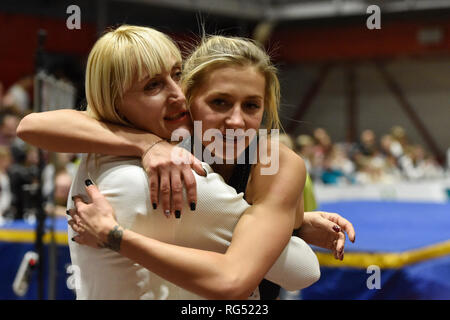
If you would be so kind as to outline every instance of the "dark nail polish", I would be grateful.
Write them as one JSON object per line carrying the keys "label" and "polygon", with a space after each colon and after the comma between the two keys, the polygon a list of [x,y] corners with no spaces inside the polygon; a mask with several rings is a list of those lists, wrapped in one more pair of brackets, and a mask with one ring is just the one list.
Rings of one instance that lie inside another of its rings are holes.
{"label": "dark nail polish", "polygon": [[66,210],[66,214],[69,215],[70,215],[70,214],[69,210]]}
{"label": "dark nail polish", "polygon": [[75,243],[74,236],[73,238],[72,236],[71,241],[74,241]]}
{"label": "dark nail polish", "polygon": [[156,203],[152,203],[153,208],[155,211],[157,207]]}
{"label": "dark nail polish", "polygon": [[175,210],[175,216],[178,220],[179,219],[181,215],[181,211],[179,210]]}
{"label": "dark nail polish", "polygon": [[86,179],[88,180],[85,180],[85,185],[88,186],[92,185],[93,183],[90,179]]}
{"label": "dark nail polish", "polygon": [[335,232],[340,232],[340,227],[336,225],[335,226],[334,224],[333,229]]}
{"label": "dark nail polish", "polygon": [[195,211],[196,207],[196,203],[195,202],[191,202],[190,205],[190,209],[191,211]]}

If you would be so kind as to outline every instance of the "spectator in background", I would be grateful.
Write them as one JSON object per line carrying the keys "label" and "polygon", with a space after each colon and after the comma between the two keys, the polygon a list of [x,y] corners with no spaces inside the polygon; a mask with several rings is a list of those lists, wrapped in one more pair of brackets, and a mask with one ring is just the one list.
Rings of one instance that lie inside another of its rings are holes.
{"label": "spectator in background", "polygon": [[292,139],[289,134],[284,133],[280,133],[279,136],[279,142],[282,143],[292,150],[294,149],[294,143]]}
{"label": "spectator in background", "polygon": [[69,195],[70,188],[72,183],[73,177],[69,172],[64,169],[61,169],[55,173],[54,180],[54,187],[53,192],[52,203],[48,202],[46,206],[46,212],[52,215],[66,217],[66,211],[67,199]]}
{"label": "spectator in background", "polygon": [[11,194],[10,183],[9,177],[7,171],[11,163],[11,157],[9,148],[4,146],[0,146],[0,220],[3,220],[3,217],[10,217],[11,215],[10,209],[12,196]]}
{"label": "spectator in background", "polygon": [[325,158],[326,155],[330,152],[332,148],[332,144],[330,136],[328,134],[325,129],[321,128],[318,128],[314,130],[314,134],[313,135],[316,142],[315,151],[315,156]]}
{"label": "spectator in background", "polygon": [[324,163],[324,170],[322,174],[322,182],[326,184],[347,184],[351,182],[355,167],[354,163],[348,158],[345,152],[343,145],[336,144],[332,147],[330,151],[325,158]]}
{"label": "spectator in background", "polygon": [[409,144],[405,129],[403,127],[399,126],[395,126],[391,128],[391,135],[393,140],[391,148],[391,151],[394,156],[398,158],[402,156],[404,153],[405,147],[406,149],[409,145]]}
{"label": "spectator in background", "polygon": [[422,146],[418,145],[413,145],[407,147],[403,156],[399,160],[400,166],[406,178],[412,180],[422,179],[429,178],[437,178],[443,176],[443,171],[434,158],[426,154]]}
{"label": "spectator in background", "polygon": [[43,182],[42,192],[44,199],[48,204],[53,204],[54,200],[55,202],[54,195],[57,187],[56,182],[57,175],[62,172],[67,173],[72,180],[75,176],[78,166],[75,162],[77,155],[72,153],[59,153],[51,152],[48,156],[48,163],[45,167],[42,173],[42,184]]}
{"label": "spectator in background", "polygon": [[308,171],[315,180],[315,172],[314,167],[315,169],[314,156],[315,149],[314,141],[312,137],[308,135],[299,135],[296,139],[296,146],[295,150],[297,154],[298,154],[304,159],[306,167]]}
{"label": "spectator in background", "polygon": [[24,154],[18,159],[19,161],[15,162],[10,166],[8,171],[10,180],[12,196],[11,208],[15,219],[21,219],[29,217],[32,213],[31,209],[37,208],[36,198],[32,194],[32,185],[37,181],[39,172],[38,167],[39,160],[37,147],[26,145]]}
{"label": "spectator in background", "polygon": [[0,145],[7,146],[11,146],[16,138],[16,130],[21,119],[20,114],[15,111],[14,107],[9,107],[0,111]]}
{"label": "spectator in background", "polygon": [[8,89],[3,98],[3,105],[12,105],[17,106],[20,112],[23,113],[30,111],[30,100],[29,93],[32,88],[34,79],[32,75],[27,75],[21,78]]}

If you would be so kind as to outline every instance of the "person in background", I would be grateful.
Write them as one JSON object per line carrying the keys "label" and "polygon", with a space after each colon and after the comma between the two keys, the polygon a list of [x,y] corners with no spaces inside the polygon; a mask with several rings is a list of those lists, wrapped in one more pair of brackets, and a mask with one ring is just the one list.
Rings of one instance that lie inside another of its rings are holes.
{"label": "person in background", "polygon": [[10,210],[12,197],[10,185],[10,180],[8,174],[8,169],[11,164],[11,156],[9,148],[5,146],[0,146],[0,220],[3,220],[3,218],[11,218],[11,214]]}
{"label": "person in background", "polygon": [[29,93],[32,88],[34,79],[32,75],[26,75],[21,78],[8,89],[5,94],[3,98],[3,105],[16,105],[21,113],[25,113],[30,111],[30,100]]}

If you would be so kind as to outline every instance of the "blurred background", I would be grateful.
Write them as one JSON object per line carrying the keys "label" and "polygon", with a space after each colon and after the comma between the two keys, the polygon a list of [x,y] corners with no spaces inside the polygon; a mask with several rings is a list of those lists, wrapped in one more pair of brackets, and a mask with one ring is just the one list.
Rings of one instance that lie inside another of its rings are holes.
{"label": "blurred background", "polygon": [[[93,44],[106,28],[126,23],[149,26],[169,34],[184,48],[202,33],[244,36],[255,39],[266,47],[279,69],[282,96],[281,117],[285,133],[281,139],[305,159],[313,187],[313,209],[339,213],[353,223],[357,232],[356,243],[347,242],[344,262],[335,260],[330,253],[315,247],[322,267],[322,280],[301,292],[283,292],[282,299],[450,299],[450,293],[450,21],[450,0],[394,0],[390,1],[326,0],[73,0],[1,0],[0,5],[0,195],[0,299],[73,299],[74,278],[68,253],[65,214],[66,199],[79,157],[75,154],[48,153],[28,145],[16,137],[15,130],[21,118],[29,112],[65,108],[83,109],[85,105],[84,88],[84,71],[88,54]],[[24,258],[29,251],[40,252],[41,264],[30,269],[29,287],[12,290],[22,262],[28,266],[36,264],[35,256]],[[80,28],[68,29],[68,22],[77,10],[80,14]],[[373,264],[381,269],[380,278],[370,271]],[[372,5],[376,5],[375,12],[367,9]]]}

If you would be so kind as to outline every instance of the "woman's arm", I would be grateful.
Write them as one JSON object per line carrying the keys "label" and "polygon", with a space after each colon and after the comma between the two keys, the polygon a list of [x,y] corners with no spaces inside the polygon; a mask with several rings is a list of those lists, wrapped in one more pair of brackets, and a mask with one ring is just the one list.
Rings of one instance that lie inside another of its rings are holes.
{"label": "woman's arm", "polygon": [[[197,198],[195,179],[190,168],[194,169],[199,175],[205,175],[199,160],[182,148],[175,147],[166,142],[154,144],[162,139],[151,133],[127,127],[99,121],[90,117],[84,112],[66,109],[61,110],[30,114],[23,118],[17,129],[17,135],[26,142],[44,149],[57,152],[86,153],[97,153],[104,154],[141,157],[145,154],[142,160],[144,168],[150,177],[150,198],[155,207],[161,198],[162,207],[164,211],[172,209],[172,213],[176,210],[182,210],[182,200],[183,182],[186,187],[187,198],[193,209]],[[174,147],[181,154],[185,154],[189,160],[185,163],[180,163],[172,157]],[[146,152],[150,146],[151,150]]]}
{"label": "woman's arm", "polygon": [[56,152],[87,153],[94,153],[141,157],[149,144],[153,143],[161,139],[155,135],[139,130],[112,124],[104,123],[94,119],[89,116],[85,112],[67,109],[37,113],[32,113],[24,117],[19,124],[17,131],[18,137],[27,142],[40,148]]}
{"label": "woman's arm", "polygon": [[74,199],[78,214],[73,216],[76,221],[79,215],[87,228],[99,236],[101,240],[117,250],[123,255],[133,260],[166,279],[186,289],[208,298],[217,299],[246,299],[259,283],[283,250],[290,238],[295,218],[295,212],[305,179],[305,171],[304,164],[291,156],[286,159],[280,158],[280,168],[287,168],[272,176],[260,175],[258,165],[251,183],[258,189],[253,192],[253,204],[241,217],[234,231],[231,244],[225,254],[175,246],[145,237],[129,230],[113,230],[117,223],[111,218],[113,210],[94,186],[89,186],[87,190],[93,200],[92,204],[85,204],[78,198]]}

